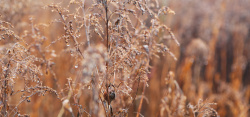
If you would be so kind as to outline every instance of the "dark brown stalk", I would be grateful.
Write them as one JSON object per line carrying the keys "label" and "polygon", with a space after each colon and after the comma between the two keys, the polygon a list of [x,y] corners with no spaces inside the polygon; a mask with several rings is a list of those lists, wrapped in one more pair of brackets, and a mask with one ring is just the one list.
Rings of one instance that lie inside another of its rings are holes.
{"label": "dark brown stalk", "polygon": [[[103,5],[105,9],[106,17],[106,31],[107,35],[106,33],[107,37],[106,35],[107,41],[107,53],[109,53],[109,37],[108,24],[109,20],[108,15],[108,11],[107,0],[103,0]],[[109,88],[108,83],[109,85],[108,80],[108,75],[109,67],[109,63],[108,62],[110,61],[107,61],[106,64],[107,73],[106,71],[107,75],[106,73],[106,91],[108,95],[107,98],[108,96],[108,102],[107,100],[108,104],[109,106],[110,104],[109,94],[108,91],[109,93],[108,88]],[[108,57],[109,59],[109,54]]]}

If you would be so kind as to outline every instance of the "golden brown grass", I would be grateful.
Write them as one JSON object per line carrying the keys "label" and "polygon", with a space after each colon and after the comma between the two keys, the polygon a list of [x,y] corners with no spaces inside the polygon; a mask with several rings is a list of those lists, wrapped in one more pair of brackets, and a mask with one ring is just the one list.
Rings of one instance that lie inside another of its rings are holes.
{"label": "golden brown grass", "polygon": [[0,41],[0,81],[1,85],[0,96],[0,102],[1,116],[87,116],[130,116],[163,116],[238,116],[245,117],[249,116],[250,89],[249,84],[250,57],[249,51],[249,25],[250,17],[247,9],[249,5],[248,1],[241,0],[237,2],[232,0],[218,1],[195,1],[178,0],[174,1],[142,0],[79,0],[63,1],[1,0],[0,5]]}

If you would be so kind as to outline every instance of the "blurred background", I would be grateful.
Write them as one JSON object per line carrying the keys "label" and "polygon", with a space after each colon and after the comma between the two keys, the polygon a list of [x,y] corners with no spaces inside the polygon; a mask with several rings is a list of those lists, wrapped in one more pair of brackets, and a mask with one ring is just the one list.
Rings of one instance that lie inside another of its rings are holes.
{"label": "blurred background", "polygon": [[[170,57],[162,57],[161,60],[156,60],[154,64],[156,71],[155,69],[156,75],[150,79],[156,83],[161,84],[164,78],[168,76],[167,71],[174,71],[177,80],[183,92],[187,96],[187,100],[191,103],[197,103],[197,100],[202,99],[206,99],[217,103],[216,109],[220,116],[232,117],[237,116],[249,116],[250,112],[249,108],[250,94],[250,24],[250,13],[248,9],[250,2],[249,0],[239,0],[237,1],[231,0],[166,0],[161,3],[168,6],[176,12],[176,15],[172,16],[162,17],[162,21],[170,27],[181,44],[179,48],[175,46],[175,44],[170,43],[171,51],[174,51],[174,54],[178,56],[178,61],[174,62]],[[163,89],[164,85],[154,85],[158,88],[148,90],[148,95],[150,98],[150,91],[153,90],[157,91]],[[151,97],[160,99],[161,95],[160,92]]]}
{"label": "blurred background", "polygon": [[[172,40],[166,40],[170,51],[174,53],[177,58],[177,61],[167,54],[166,56],[159,55],[161,58],[154,58],[151,62],[152,67],[150,70],[148,85],[145,90],[145,99],[142,105],[141,114],[148,117],[161,116],[167,116],[179,111],[180,106],[197,105],[200,99],[210,103],[218,103],[212,106],[217,112],[220,117],[245,117],[250,116],[250,22],[250,0],[159,0],[160,7],[164,5],[175,11],[175,15],[166,15],[160,17],[161,22],[170,27],[180,44],[178,47]],[[32,23],[39,25],[53,20],[59,18],[58,14],[51,12],[51,10],[42,6],[62,1],[53,1],[13,0],[0,0],[0,9],[1,20],[9,22],[14,26],[13,30],[18,35],[24,35],[26,29],[31,31]],[[67,90],[64,90],[68,81],[67,78],[72,78],[76,77],[76,73],[75,66],[80,62],[67,55],[70,54],[72,48],[65,49],[64,45],[64,41],[58,41],[48,50],[44,49],[48,54],[44,56],[52,62],[56,60],[57,64],[48,70],[42,71],[45,75],[42,79],[44,85],[48,86],[58,91],[63,90],[60,95],[66,95]],[[45,96],[35,96],[31,98],[31,102],[22,103],[19,107],[20,112],[27,113],[32,116],[57,116],[62,106],[61,102],[55,95],[49,94]],[[63,26],[55,23],[40,32],[51,41],[45,41],[45,45],[40,45],[45,47],[64,33]],[[179,84],[174,88],[178,89],[179,93],[170,94],[166,88],[166,79],[171,79]],[[87,111],[89,104],[89,97],[86,96],[81,103]],[[2,47],[15,42],[14,38],[0,42]],[[43,38],[35,40],[31,37],[26,40],[28,44],[40,42]],[[19,103],[14,99],[21,96],[18,95],[10,99],[11,104]],[[133,113],[136,109],[140,100],[138,100],[131,111]],[[30,53],[39,57],[43,57],[36,51]],[[71,116],[66,112],[65,116]],[[72,5],[69,9],[74,9]],[[98,40],[92,40],[93,43]],[[132,114],[128,116],[136,116]],[[18,89],[18,86],[14,88]]]}

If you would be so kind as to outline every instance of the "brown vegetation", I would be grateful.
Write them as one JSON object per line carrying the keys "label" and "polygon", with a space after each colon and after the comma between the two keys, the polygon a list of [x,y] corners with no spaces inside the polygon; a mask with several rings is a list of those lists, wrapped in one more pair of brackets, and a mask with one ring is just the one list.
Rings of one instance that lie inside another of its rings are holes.
{"label": "brown vegetation", "polygon": [[98,116],[102,117],[121,116],[147,116],[151,117],[158,116],[164,117],[169,116],[219,116],[226,117],[235,116],[246,117],[250,115],[249,107],[250,103],[250,38],[250,17],[248,9],[250,2],[245,0],[234,1],[230,0],[205,0],[201,1],[177,0],[173,1],[163,0],[68,0],[60,1],[56,0],[52,1],[48,0],[39,1],[31,0],[0,0],[0,7],[0,81],[1,85],[0,92],[0,104],[1,116],[84,116]]}

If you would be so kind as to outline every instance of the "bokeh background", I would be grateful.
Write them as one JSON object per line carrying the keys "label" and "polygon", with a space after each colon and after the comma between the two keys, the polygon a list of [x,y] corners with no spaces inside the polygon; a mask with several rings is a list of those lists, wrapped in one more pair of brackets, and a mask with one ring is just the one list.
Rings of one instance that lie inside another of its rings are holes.
{"label": "bokeh background", "polygon": [[[234,1],[232,0],[173,0],[175,1],[167,0],[161,2],[173,9],[177,14],[173,16],[162,17],[163,21],[169,26],[170,26],[177,38],[181,44],[179,48],[170,43],[169,45],[178,57],[178,61],[174,62],[170,57],[162,57],[161,60],[155,62],[155,74],[151,81],[155,82],[154,86],[158,87],[147,90],[149,98],[152,93],[162,89],[165,86],[156,84],[162,84],[163,79],[168,75],[166,71],[174,71],[175,77],[184,93],[189,101],[194,104],[200,99],[206,99],[217,103],[216,109],[220,116],[249,116],[249,99],[250,69],[249,58],[250,53],[249,49],[250,45],[250,23],[249,25],[250,18],[250,14],[247,9],[249,1],[245,0]],[[157,98],[155,101],[155,111],[158,110],[157,105],[161,96],[160,92],[153,95],[150,100]]]}

